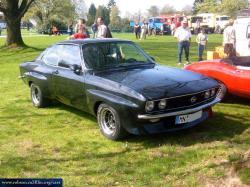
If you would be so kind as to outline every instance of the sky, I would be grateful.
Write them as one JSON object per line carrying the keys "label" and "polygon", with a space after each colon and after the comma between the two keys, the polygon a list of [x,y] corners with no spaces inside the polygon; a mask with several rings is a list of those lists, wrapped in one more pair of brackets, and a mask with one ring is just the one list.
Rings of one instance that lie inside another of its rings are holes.
{"label": "sky", "polygon": [[[173,6],[175,9],[180,10],[186,5],[193,5],[194,0],[116,0],[116,3],[120,10],[122,15],[125,15],[126,12],[135,13],[139,11],[144,12],[152,5],[156,5],[160,8],[167,4]],[[100,5],[107,5],[108,1],[109,0],[87,0],[85,1],[88,7],[89,7],[91,3],[94,3],[97,8],[99,4]]]}

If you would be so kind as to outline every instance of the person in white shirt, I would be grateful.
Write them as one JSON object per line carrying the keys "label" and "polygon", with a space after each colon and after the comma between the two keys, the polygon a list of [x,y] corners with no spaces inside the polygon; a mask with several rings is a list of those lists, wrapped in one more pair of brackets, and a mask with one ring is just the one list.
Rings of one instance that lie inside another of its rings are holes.
{"label": "person in white shirt", "polygon": [[203,57],[203,52],[207,44],[208,38],[207,33],[206,35],[205,30],[203,27],[200,31],[200,32],[197,36],[196,41],[198,44],[198,57],[199,57],[198,61],[202,61],[203,60],[202,55]]}
{"label": "person in white shirt", "polygon": [[96,38],[106,38],[107,36],[107,27],[104,23],[104,18],[102,17],[98,17],[97,21],[98,27],[97,33],[96,34]]}
{"label": "person in white shirt", "polygon": [[142,40],[146,39],[147,26],[145,22],[144,22],[142,26],[141,27],[141,33],[140,40],[141,40],[144,39]]}
{"label": "person in white shirt", "polygon": [[189,62],[189,49],[192,35],[190,29],[188,28],[188,24],[187,20],[185,20],[182,22],[182,26],[176,29],[174,36],[175,37],[177,38],[178,42],[178,65],[182,64],[181,63],[182,52],[184,48],[185,53],[186,63],[187,65]]}
{"label": "person in white shirt", "polygon": [[226,28],[224,29],[223,38],[224,53],[229,57],[235,56],[236,55],[235,48],[236,38],[235,34],[235,30],[233,26],[234,22],[232,19],[231,19],[228,24]]}

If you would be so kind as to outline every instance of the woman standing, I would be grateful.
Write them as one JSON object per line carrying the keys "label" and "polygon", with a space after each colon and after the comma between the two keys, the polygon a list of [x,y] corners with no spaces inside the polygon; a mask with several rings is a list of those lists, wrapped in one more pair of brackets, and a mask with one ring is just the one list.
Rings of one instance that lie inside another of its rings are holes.
{"label": "woman standing", "polygon": [[197,36],[196,41],[198,44],[198,57],[199,57],[198,61],[202,61],[203,60],[203,56],[202,58],[204,50],[207,44],[208,37],[206,33],[205,34],[205,29],[203,28],[199,30],[201,31],[200,32]]}
{"label": "woman standing", "polygon": [[144,22],[142,26],[141,27],[141,36],[140,40],[145,39],[146,39],[147,26],[145,22]]}

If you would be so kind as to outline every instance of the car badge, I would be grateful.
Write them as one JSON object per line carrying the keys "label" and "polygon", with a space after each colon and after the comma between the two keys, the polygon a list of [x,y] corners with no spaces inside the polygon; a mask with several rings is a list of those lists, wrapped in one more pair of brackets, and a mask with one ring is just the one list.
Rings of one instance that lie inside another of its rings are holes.
{"label": "car badge", "polygon": [[195,103],[197,101],[197,97],[195,96],[194,96],[190,99],[191,103]]}

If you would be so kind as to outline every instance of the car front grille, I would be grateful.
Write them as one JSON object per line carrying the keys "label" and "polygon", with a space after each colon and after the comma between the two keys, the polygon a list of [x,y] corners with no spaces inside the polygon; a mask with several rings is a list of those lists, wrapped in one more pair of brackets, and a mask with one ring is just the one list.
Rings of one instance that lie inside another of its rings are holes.
{"label": "car front grille", "polygon": [[[165,109],[161,110],[157,108],[158,104],[159,104],[160,100],[155,101],[155,107],[151,114],[158,113],[166,112],[171,111],[183,110],[188,108],[195,107],[208,103],[215,99],[216,95],[210,96],[209,98],[205,98],[205,92],[207,91],[202,91],[202,92],[180,96],[173,97],[169,98],[165,98],[167,101],[167,106]],[[218,88],[215,88],[216,91],[214,92],[216,93],[218,92]]]}

